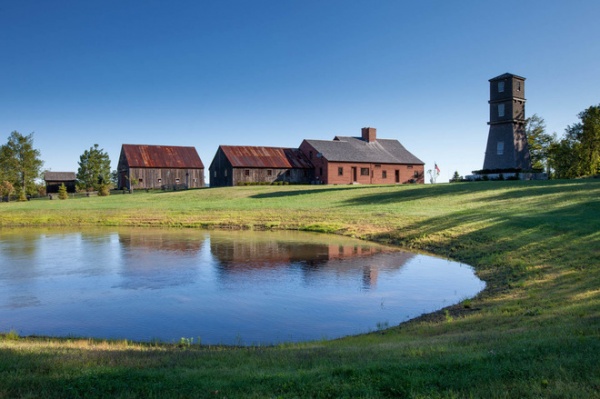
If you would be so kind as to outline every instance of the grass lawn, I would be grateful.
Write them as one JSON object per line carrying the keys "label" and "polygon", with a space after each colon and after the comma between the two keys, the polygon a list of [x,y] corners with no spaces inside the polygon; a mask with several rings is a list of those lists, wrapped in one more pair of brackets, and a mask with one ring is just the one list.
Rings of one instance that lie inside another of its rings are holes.
{"label": "grass lawn", "polygon": [[408,186],[259,186],[148,193],[144,192],[58,201],[41,200],[0,204],[0,238],[4,229],[19,226],[71,226],[75,225],[154,226],[196,228],[295,229],[346,235],[441,255],[470,264],[487,284],[486,290],[471,300],[383,331],[331,341],[248,348],[212,347],[183,343],[178,345],[25,337],[9,332],[0,337],[0,398],[136,397],[281,398],[327,397],[486,398],[600,398],[600,180],[530,182],[510,181]]}

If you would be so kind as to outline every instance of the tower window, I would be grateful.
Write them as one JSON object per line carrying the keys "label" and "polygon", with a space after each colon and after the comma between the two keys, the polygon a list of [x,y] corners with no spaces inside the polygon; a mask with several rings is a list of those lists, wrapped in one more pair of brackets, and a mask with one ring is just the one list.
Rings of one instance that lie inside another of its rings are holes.
{"label": "tower window", "polygon": [[498,116],[500,117],[504,117],[505,115],[505,104],[498,104]]}
{"label": "tower window", "polygon": [[497,155],[503,155],[504,151],[504,143],[503,141],[499,141],[498,143],[497,141]]}
{"label": "tower window", "polygon": [[505,82],[503,81],[499,81],[498,84],[498,92],[500,93],[504,92],[504,90]]}
{"label": "tower window", "polygon": [[521,82],[517,82],[517,91],[519,91],[520,93],[521,89]]}

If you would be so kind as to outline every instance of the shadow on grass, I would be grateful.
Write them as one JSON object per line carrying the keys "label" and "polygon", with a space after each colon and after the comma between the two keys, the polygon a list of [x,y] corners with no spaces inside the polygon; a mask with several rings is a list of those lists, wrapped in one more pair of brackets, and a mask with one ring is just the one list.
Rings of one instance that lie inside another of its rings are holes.
{"label": "shadow on grass", "polygon": [[566,180],[559,185],[554,181],[497,181],[462,183],[443,184],[422,186],[398,186],[398,190],[355,197],[344,202],[344,205],[351,206],[370,204],[385,204],[407,202],[433,198],[437,196],[449,196],[470,195],[488,192],[496,192],[500,189],[506,189],[503,193],[479,199],[478,201],[487,201],[517,199],[522,199],[544,195],[561,194],[583,190],[588,193],[595,189],[600,190],[600,181],[580,180]]}

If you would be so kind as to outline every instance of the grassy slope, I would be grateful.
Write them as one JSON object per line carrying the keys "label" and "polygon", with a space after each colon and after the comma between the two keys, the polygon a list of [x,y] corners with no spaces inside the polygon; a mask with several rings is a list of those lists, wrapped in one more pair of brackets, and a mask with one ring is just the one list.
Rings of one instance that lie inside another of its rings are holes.
{"label": "grassy slope", "polygon": [[77,223],[111,225],[160,225],[198,227],[302,229],[350,235],[446,255],[475,266],[480,277],[488,281],[488,288],[473,300],[386,331],[334,341],[265,348],[224,348],[152,346],[123,343],[32,339],[0,340],[0,396],[105,397],[442,397],[600,397],[600,181],[551,181],[547,182],[494,182],[429,186],[343,187],[246,187],[167,193],[143,193],[77,200],[0,204],[0,225],[71,225]]}

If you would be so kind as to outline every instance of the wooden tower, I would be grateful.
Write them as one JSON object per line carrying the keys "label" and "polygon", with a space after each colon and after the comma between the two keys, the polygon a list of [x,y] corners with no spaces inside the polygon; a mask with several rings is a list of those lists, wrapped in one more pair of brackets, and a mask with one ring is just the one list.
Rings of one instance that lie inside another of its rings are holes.
{"label": "wooden tower", "polygon": [[531,170],[530,154],[525,131],[525,99],[524,95],[525,85],[525,78],[512,74],[506,73],[489,80],[490,84],[490,118],[488,123],[490,127],[483,168],[485,170],[508,170],[512,169]]}

